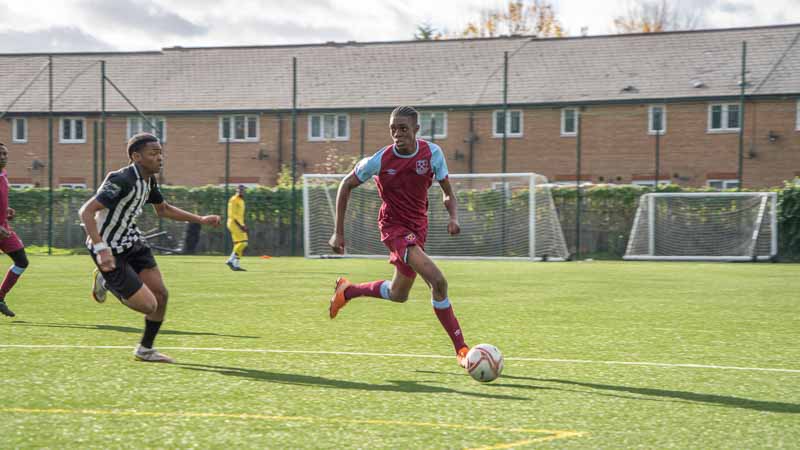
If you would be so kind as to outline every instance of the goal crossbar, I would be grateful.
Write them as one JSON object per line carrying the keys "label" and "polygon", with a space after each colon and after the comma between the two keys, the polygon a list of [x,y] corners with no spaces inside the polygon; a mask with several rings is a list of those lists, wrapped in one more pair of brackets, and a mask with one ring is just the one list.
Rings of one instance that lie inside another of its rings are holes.
{"label": "goal crossbar", "polygon": [[685,193],[646,193],[640,198],[624,259],[629,260],[720,261],[758,261],[771,260],[777,256],[777,194],[773,192],[741,192]]}
{"label": "goal crossbar", "polygon": [[[435,259],[534,260],[566,260],[569,256],[546,177],[533,173],[481,173],[477,174],[449,174],[449,180],[458,199],[461,233],[454,237],[446,233],[449,216],[442,203],[441,190],[435,182],[429,192],[429,228],[425,252]],[[373,180],[367,181],[359,188],[352,191],[345,219],[345,238],[347,254],[333,255],[326,242],[333,231],[336,197],[339,184],[346,174],[303,174],[303,187],[305,256],[312,258],[385,258],[388,252],[379,239],[377,227],[377,214],[381,204]]]}

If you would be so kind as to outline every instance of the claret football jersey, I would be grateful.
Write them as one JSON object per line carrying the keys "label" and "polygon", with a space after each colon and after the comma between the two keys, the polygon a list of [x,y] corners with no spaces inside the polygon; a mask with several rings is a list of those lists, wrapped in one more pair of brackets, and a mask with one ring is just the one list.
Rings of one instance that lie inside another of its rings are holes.
{"label": "claret football jersey", "polygon": [[396,151],[394,144],[384,147],[372,156],[362,160],[356,165],[354,172],[359,181],[364,182],[374,176],[383,203],[380,210],[378,221],[381,232],[381,239],[385,240],[405,231],[412,231],[424,238],[427,232],[428,191],[433,181],[442,181],[448,177],[448,171],[443,151],[438,145],[422,140],[417,140],[415,152],[407,156]]}

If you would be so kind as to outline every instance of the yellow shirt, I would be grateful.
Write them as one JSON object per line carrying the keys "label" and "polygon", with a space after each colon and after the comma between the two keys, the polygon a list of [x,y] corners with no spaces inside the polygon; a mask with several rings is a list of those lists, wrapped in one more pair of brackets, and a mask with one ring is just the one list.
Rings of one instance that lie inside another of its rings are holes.
{"label": "yellow shirt", "polygon": [[228,216],[228,220],[227,225],[229,227],[235,226],[234,220],[243,226],[245,223],[244,217],[245,215],[245,203],[244,198],[236,194],[229,199],[227,212]]}

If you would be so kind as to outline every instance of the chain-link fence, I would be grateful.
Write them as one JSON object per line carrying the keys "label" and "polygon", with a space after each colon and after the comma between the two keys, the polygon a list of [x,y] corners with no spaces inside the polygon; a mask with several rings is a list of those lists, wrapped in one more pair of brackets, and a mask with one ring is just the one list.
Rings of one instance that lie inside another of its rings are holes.
{"label": "chain-link fence", "polygon": [[[624,254],[640,196],[653,190],[649,188],[632,186],[588,186],[581,197],[582,208],[580,227],[576,226],[576,209],[578,197],[575,187],[560,187],[552,189],[554,203],[570,253],[585,258],[620,259]],[[261,187],[249,190],[247,195],[249,205],[245,219],[249,229],[249,254],[279,256],[291,255],[291,220],[289,216],[291,197],[290,189]],[[226,231],[222,228],[201,227],[168,220],[160,220],[153,214],[147,212],[140,217],[138,225],[145,235],[156,235],[149,239],[150,244],[163,252],[188,254],[197,253],[208,254],[227,252]],[[11,190],[10,202],[18,211],[12,225],[25,243],[37,253],[47,252],[48,232],[48,192],[43,189]],[[85,238],[77,213],[79,206],[93,194],[90,190],[58,189],[54,196],[53,247],[83,251]],[[779,190],[778,221],[780,254],[783,259],[796,259],[800,253],[800,212],[800,186],[788,184]],[[192,189],[165,187],[163,191],[166,201],[190,211],[220,214],[225,197],[224,187],[209,187]],[[294,229],[302,247],[302,209]],[[662,190],[673,192],[686,191],[676,186],[669,186]],[[364,221],[375,221],[374,216]]]}
{"label": "chain-link fence", "polygon": [[[135,132],[152,131],[163,140],[165,166],[160,178],[170,203],[197,213],[226,215],[226,204],[238,184],[245,184],[251,253],[302,255],[301,173],[343,173],[358,159],[386,145],[389,102],[410,102],[420,109],[421,136],[442,146],[452,173],[536,172],[546,174],[552,182],[573,187],[574,195],[554,195],[567,243],[573,255],[622,255],[636,205],[582,192],[591,185],[637,184],[643,186],[686,185],[725,189],[776,185],[793,174],[776,178],[775,172],[800,162],[795,157],[799,86],[789,70],[799,60],[798,31],[791,27],[762,32],[748,31],[716,35],[717,42],[666,35],[673,43],[672,53],[685,58],[678,69],[673,60],[659,60],[642,67],[648,51],[645,36],[628,39],[629,59],[587,62],[586,55],[604,51],[596,45],[609,39],[532,40],[527,38],[426,43],[212,49],[167,49],[159,52],[57,55],[0,55],[7,70],[0,74],[0,116],[8,121],[0,136],[10,147],[9,182],[15,187],[40,187],[33,205],[17,205],[16,227],[27,244],[72,249],[84,239],[76,211],[109,171],[128,165],[125,142]],[[420,57],[435,73],[447,73],[469,61],[477,61],[450,86],[434,85],[411,86],[408,94],[386,97],[386,56],[401,46]],[[139,221],[142,231],[168,232],[152,239],[172,248],[185,247],[186,226],[145,213]],[[227,254],[231,246],[225,230],[203,229],[195,250]],[[684,75],[693,97],[658,77],[691,66],[698,70]],[[174,193],[165,186],[222,186],[200,202],[191,194]],[[550,92],[530,90],[533,85],[551,86]],[[59,188],[88,188],[70,195]],[[341,70],[355,60],[358,71]],[[569,77],[578,87],[572,88],[559,77]]]}

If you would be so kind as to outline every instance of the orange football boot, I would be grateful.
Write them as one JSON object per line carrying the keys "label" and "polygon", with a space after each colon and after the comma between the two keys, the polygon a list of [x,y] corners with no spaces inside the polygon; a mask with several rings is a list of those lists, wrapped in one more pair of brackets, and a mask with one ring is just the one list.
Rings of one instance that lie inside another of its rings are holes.
{"label": "orange football boot", "polygon": [[467,361],[466,357],[468,352],[469,352],[469,346],[465,346],[458,350],[457,355],[457,360],[459,365],[465,369],[467,368]]}
{"label": "orange football boot", "polygon": [[340,309],[346,305],[348,301],[344,294],[346,289],[352,285],[345,277],[341,277],[336,280],[335,292],[330,301],[329,312],[330,318],[334,319],[337,315]]}

